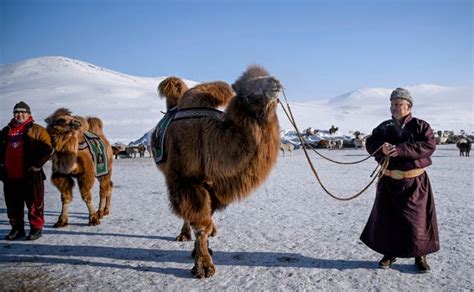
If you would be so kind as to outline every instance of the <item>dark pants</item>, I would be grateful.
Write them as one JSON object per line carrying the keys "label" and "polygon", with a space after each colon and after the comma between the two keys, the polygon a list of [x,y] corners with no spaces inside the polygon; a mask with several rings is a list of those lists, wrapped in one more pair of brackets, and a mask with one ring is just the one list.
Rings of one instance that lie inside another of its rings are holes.
{"label": "dark pants", "polygon": [[4,193],[8,216],[10,224],[14,230],[24,230],[24,206],[26,205],[28,212],[28,219],[30,224],[30,228],[38,229],[42,229],[44,225],[44,185],[43,180],[35,175],[35,178],[31,180],[4,180]]}

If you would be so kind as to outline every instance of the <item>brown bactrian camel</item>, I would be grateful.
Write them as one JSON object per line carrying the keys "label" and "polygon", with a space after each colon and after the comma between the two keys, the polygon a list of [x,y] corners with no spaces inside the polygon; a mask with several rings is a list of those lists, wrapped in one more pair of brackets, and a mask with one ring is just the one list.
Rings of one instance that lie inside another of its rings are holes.
{"label": "brown bactrian camel", "polygon": [[[171,77],[163,81],[159,87],[160,96],[166,97],[168,109],[177,108],[176,116],[167,129],[164,144],[166,159],[157,165],[164,174],[169,194],[170,205],[173,212],[185,220],[180,236],[188,234],[190,224],[196,237],[193,253],[194,265],[191,272],[197,278],[213,276],[216,272],[208,245],[208,237],[216,232],[215,226],[211,217],[214,211],[223,209],[233,202],[245,198],[267,178],[278,157],[280,145],[279,126],[276,109],[281,88],[280,82],[260,66],[253,65],[248,68],[232,86],[233,93],[229,85],[223,82],[216,82],[200,84],[188,90],[180,78]],[[181,112],[186,114],[186,109],[214,108],[228,104],[222,115],[215,115],[186,118],[176,118]],[[156,138],[152,142],[154,150],[158,142]]]}
{"label": "brown bactrian camel", "polygon": [[[64,227],[68,225],[68,208],[73,199],[73,195],[72,191],[74,184],[73,178],[76,178],[83,201],[87,204],[89,215],[89,220],[88,224],[92,226],[100,224],[99,219],[110,213],[111,196],[113,184],[111,180],[112,170],[113,154],[112,149],[102,130],[102,121],[98,118],[93,117],[85,119],[79,116],[73,116],[69,110],[64,108],[59,108],[52,115],[45,119],[47,126],[47,130],[51,137],[54,149],[52,160],[52,170],[51,181],[61,193],[62,210],[57,222],[53,227]],[[89,132],[98,139],[104,142],[105,148],[104,155],[97,156],[96,160],[100,161],[100,163],[107,161],[108,165],[108,172],[98,177],[100,185],[100,198],[99,207],[96,213],[94,206],[92,189],[97,175],[95,162],[85,138],[85,133],[90,136]]]}

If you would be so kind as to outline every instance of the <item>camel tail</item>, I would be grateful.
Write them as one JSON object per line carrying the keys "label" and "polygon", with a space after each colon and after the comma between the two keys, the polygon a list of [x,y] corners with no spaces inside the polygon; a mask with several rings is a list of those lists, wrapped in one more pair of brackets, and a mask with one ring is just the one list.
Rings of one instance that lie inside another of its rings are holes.
{"label": "camel tail", "polygon": [[174,77],[169,77],[163,80],[158,86],[158,94],[162,97],[166,99],[167,109],[173,108],[177,105],[179,100],[188,89],[188,88],[182,79],[172,76]]}
{"label": "camel tail", "polygon": [[103,124],[102,120],[96,117],[89,117],[88,116],[87,121],[89,127],[88,130],[98,135],[104,135],[103,132]]}

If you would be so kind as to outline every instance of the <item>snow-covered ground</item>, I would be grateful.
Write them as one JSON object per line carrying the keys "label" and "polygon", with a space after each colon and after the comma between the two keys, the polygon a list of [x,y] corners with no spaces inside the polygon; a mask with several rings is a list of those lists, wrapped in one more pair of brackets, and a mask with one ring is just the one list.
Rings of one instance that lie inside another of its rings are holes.
{"label": "snow-covered ground", "polygon": [[[375,193],[374,185],[360,197],[350,202],[336,201],[324,193],[311,174],[301,149],[294,152],[293,156],[280,157],[268,180],[247,199],[232,205],[213,216],[219,228],[217,237],[210,239],[218,275],[208,279],[194,279],[190,273],[193,263],[191,256],[192,242],[175,242],[174,238],[179,232],[181,220],[170,213],[163,177],[149,158],[115,160],[113,174],[114,188],[111,214],[97,227],[87,227],[87,210],[76,188],[70,210],[69,226],[62,229],[52,228],[60,212],[60,196],[50,182],[46,181],[46,225],[43,237],[33,243],[25,240],[9,242],[0,239],[0,290],[19,290],[166,291],[229,290],[236,291],[315,290],[338,291],[342,290],[451,291],[474,289],[474,250],[473,157],[460,157],[454,145],[443,145],[433,154],[433,165],[427,169],[435,194],[441,245],[440,252],[427,256],[433,272],[419,275],[413,265],[413,259],[399,259],[390,270],[377,269],[380,256],[361,243],[359,236],[370,213]],[[373,159],[355,166],[334,165],[313,155],[315,165],[329,189],[340,195],[349,196],[365,186],[375,165]],[[346,149],[342,150],[320,150],[323,154],[339,160],[352,161],[362,158],[367,154],[363,150]],[[4,198],[0,197],[0,234],[2,238],[10,229],[7,219]],[[47,163],[46,168],[49,174],[51,165]]]}

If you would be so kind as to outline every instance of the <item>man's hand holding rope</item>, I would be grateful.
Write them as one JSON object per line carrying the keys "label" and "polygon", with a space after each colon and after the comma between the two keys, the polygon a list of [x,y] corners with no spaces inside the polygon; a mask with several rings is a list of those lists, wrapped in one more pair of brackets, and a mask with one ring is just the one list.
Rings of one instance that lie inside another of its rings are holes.
{"label": "man's hand holding rope", "polygon": [[383,154],[384,154],[391,157],[396,157],[400,154],[399,153],[396,146],[386,142],[382,146],[382,150]]}

